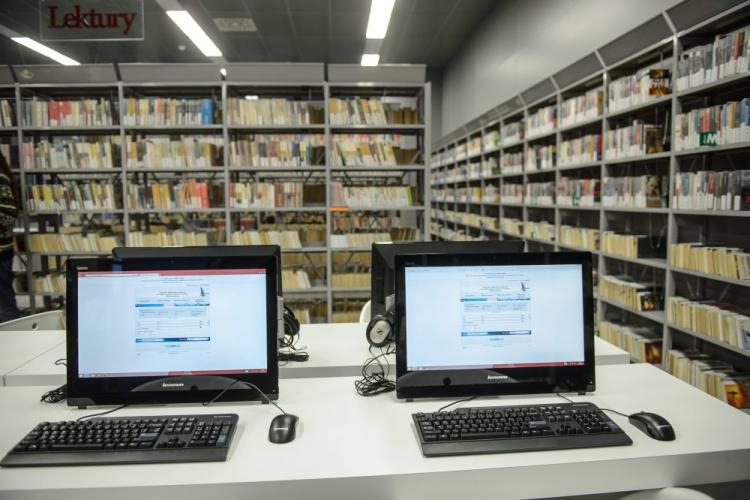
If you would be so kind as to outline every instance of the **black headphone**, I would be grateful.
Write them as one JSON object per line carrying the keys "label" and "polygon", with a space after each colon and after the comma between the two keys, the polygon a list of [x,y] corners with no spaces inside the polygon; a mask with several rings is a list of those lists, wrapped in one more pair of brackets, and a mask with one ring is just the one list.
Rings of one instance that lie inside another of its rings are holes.
{"label": "black headphone", "polygon": [[[300,324],[293,312],[286,304],[283,307],[283,316],[284,342],[288,342],[289,344],[293,344],[294,338],[299,335],[300,329]],[[289,337],[288,339],[285,337]]]}
{"label": "black headphone", "polygon": [[384,314],[378,314],[371,319],[366,328],[366,337],[369,344],[375,347],[383,347],[390,343],[395,341],[394,320],[395,315],[393,309],[389,307]]}

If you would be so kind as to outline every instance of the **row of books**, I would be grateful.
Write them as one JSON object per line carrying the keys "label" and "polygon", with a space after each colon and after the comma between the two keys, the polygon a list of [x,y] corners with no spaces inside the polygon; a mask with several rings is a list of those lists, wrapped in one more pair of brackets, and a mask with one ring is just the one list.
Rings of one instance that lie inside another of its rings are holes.
{"label": "row of books", "polygon": [[482,138],[483,150],[486,151],[491,151],[496,149],[500,147],[500,133],[498,130],[494,130],[485,133]]}
{"label": "row of books", "polygon": [[29,249],[32,252],[49,253],[62,252],[82,252],[80,253],[92,252],[111,253],[112,249],[120,245],[117,238],[112,235],[107,235],[96,232],[90,232],[86,233],[80,232],[71,233],[63,232],[58,233],[34,233],[30,234],[28,239]]}
{"label": "row of books", "polygon": [[467,156],[474,156],[480,154],[482,150],[482,137],[478,136],[471,139],[467,140],[466,147],[466,152]]}
{"label": "row of books", "polygon": [[127,234],[127,245],[133,247],[154,247],[177,246],[209,246],[209,235],[205,232],[190,231],[179,229],[169,231],[157,231],[153,232],[137,231],[132,231]]}
{"label": "row of books", "polygon": [[527,183],[525,186],[525,203],[529,205],[534,205],[543,206],[554,205],[555,201],[555,183],[551,181],[549,182],[545,182]]}
{"label": "row of books", "polygon": [[[341,212],[335,211],[330,214],[331,227],[333,233],[366,232],[371,232],[373,228],[407,228],[412,227],[405,220],[402,215],[397,215],[391,214],[387,215],[374,213],[343,211]],[[321,214],[323,220],[322,224],[325,224],[325,215]]]}
{"label": "row of books", "polygon": [[631,258],[664,258],[666,253],[666,247],[662,245],[658,238],[646,235],[640,235],[620,234],[610,231],[604,231],[601,235],[601,250],[610,254]]}
{"label": "row of books", "polygon": [[156,135],[138,138],[126,137],[126,166],[130,168],[172,168],[220,166],[224,164],[223,153],[223,138],[219,135],[194,135],[160,136]]}
{"label": "row of books", "polygon": [[124,98],[123,126],[196,126],[221,123],[221,106],[217,106],[214,98],[181,98],[152,97],[148,98]]}
{"label": "row of books", "polygon": [[635,119],[629,126],[621,127],[606,131],[605,140],[605,158],[608,160],[641,156],[648,154],[664,152],[666,139],[665,132],[663,125],[647,123],[643,120]]}
{"label": "row of books", "polygon": [[516,122],[504,123],[501,128],[501,144],[504,146],[524,140],[524,126],[522,121],[518,121]]}
{"label": "row of books", "polygon": [[520,220],[515,218],[501,217],[500,220],[500,228],[501,232],[506,233],[512,235],[519,236],[519,237],[523,235],[523,222]]}
{"label": "row of books", "polygon": [[525,118],[525,125],[526,135],[529,139],[537,136],[552,132],[557,129],[557,111],[556,104],[539,108]]}
{"label": "row of books", "polygon": [[371,285],[371,273],[368,272],[364,273],[333,273],[331,277],[332,287],[335,288],[369,288]]}
{"label": "row of books", "polygon": [[491,229],[496,230],[498,227],[498,221],[497,217],[483,216],[479,214],[436,209],[434,212],[434,216],[439,219],[449,222],[472,226],[479,228]]}
{"label": "row of books", "polygon": [[683,51],[677,63],[677,72],[675,84],[678,91],[685,90],[698,86],[715,82],[725,78],[750,71],[750,27],[747,26],[729,33],[717,35],[712,43],[697,46]]}
{"label": "row of books", "polygon": [[311,288],[311,283],[308,275],[306,271],[301,269],[294,270],[290,269],[281,269],[282,277],[282,283],[284,290],[305,289]]}
{"label": "row of books", "polygon": [[544,221],[528,221],[524,223],[523,230],[523,234],[525,237],[552,242],[556,240],[556,230],[554,224]]}
{"label": "row of books", "polygon": [[414,194],[411,186],[355,186],[343,185],[341,182],[333,181],[329,183],[331,198],[331,206],[336,207],[343,207],[356,208],[360,207],[375,208],[381,208],[385,209],[390,208],[409,207],[414,205]]}
{"label": "row of books", "polygon": [[357,97],[349,99],[333,98],[328,99],[329,118],[332,125],[375,125],[398,124],[419,124],[420,120],[418,112],[413,105],[398,100],[386,101],[379,98],[365,98]]}
{"label": "row of books", "polygon": [[324,124],[323,102],[319,101],[296,101],[284,98],[261,98],[251,99],[231,97],[227,99],[227,106],[228,124],[233,125],[248,125],[252,126],[273,125],[299,125]]}
{"label": "row of books", "polygon": [[713,300],[705,300],[697,301],[678,296],[667,297],[667,313],[668,321],[675,325],[707,336],[737,348],[750,350],[750,317],[735,305]]}
{"label": "row of books", "polygon": [[499,203],[500,199],[498,186],[493,184],[486,184],[483,186],[475,186],[439,189],[433,189],[432,193],[434,201],[445,202],[474,203]]}
{"label": "row of books", "polygon": [[530,172],[555,168],[556,160],[556,146],[553,144],[546,145],[538,144],[528,146],[525,161],[525,171]]}
{"label": "row of books", "polygon": [[622,275],[618,276],[605,275],[600,277],[599,282],[599,296],[638,311],[654,311],[663,309],[663,290],[657,287],[652,284],[635,281],[631,277]]}
{"label": "row of books", "polygon": [[594,206],[599,202],[600,192],[600,185],[598,179],[591,178],[581,179],[562,177],[557,180],[557,204],[563,206]]}
{"label": "row of books", "polygon": [[275,183],[261,182],[234,182],[229,184],[229,208],[263,208],[286,207],[303,207],[303,182],[279,182]]}
{"label": "row of books", "polygon": [[141,185],[128,184],[128,199],[129,207],[144,209],[206,209],[220,206],[223,195],[223,186],[214,183],[204,182],[193,179],[154,182]]}
{"label": "row of books", "polygon": [[4,100],[0,100],[0,128],[7,128],[14,127],[16,124],[14,110],[14,106],[10,100],[2,99]]}
{"label": "row of books", "polygon": [[613,80],[608,86],[608,108],[609,112],[618,111],[642,104],[671,92],[671,71],[666,68],[643,68],[630,75]]}
{"label": "row of books", "polygon": [[564,225],[559,228],[559,241],[561,244],[583,249],[595,251],[599,249],[600,233],[598,229],[594,229],[582,227],[577,227]]}
{"label": "row of books", "polygon": [[333,143],[331,158],[333,166],[378,166],[383,165],[394,166],[400,164],[412,164],[417,163],[417,137],[413,135],[391,134],[335,134],[332,139]]}
{"label": "row of books", "polygon": [[45,139],[24,142],[21,148],[22,164],[27,168],[69,169],[88,168],[118,168],[120,164],[120,136],[53,136],[51,140]]}
{"label": "row of books", "polygon": [[730,363],[713,358],[706,354],[695,350],[687,350],[683,351],[671,349],[666,352],[665,363],[665,368],[670,374],[737,408],[750,408],[750,375],[744,372],[738,372]]}
{"label": "row of books", "polygon": [[41,100],[35,97],[30,99],[21,100],[21,115],[24,126],[43,127],[84,127],[111,126],[117,123],[112,119],[117,113],[111,101],[105,98],[93,99],[63,100]]}
{"label": "row of books", "polygon": [[573,125],[599,117],[604,113],[604,93],[602,88],[588,90],[585,94],[566,99],[562,103],[560,125],[564,127]]}
{"label": "row of books", "polygon": [[370,248],[373,242],[386,242],[393,241],[389,232],[366,232],[364,233],[357,233],[335,234],[331,234],[331,248],[337,249],[354,248]]}
{"label": "row of books", "polygon": [[523,203],[524,199],[524,188],[523,184],[519,184],[503,183],[500,187],[500,197],[501,203],[506,203],[519,204]]}
{"label": "row of books", "polygon": [[729,210],[750,210],[750,170],[737,170],[733,171],[713,171],[681,172],[675,173],[674,186],[673,207],[677,209],[710,210],[724,211]]}
{"label": "row of books", "polygon": [[645,326],[638,326],[616,323],[609,321],[602,321],[599,325],[599,336],[604,340],[613,344],[630,353],[631,359],[640,362],[656,364],[661,364],[662,358],[662,342],[661,333],[654,330],[653,328]]}
{"label": "row of books", "polygon": [[299,233],[299,231],[287,229],[285,230],[248,230],[232,231],[229,237],[229,245],[278,245],[283,249],[299,249],[303,248]]}
{"label": "row of books", "polygon": [[64,273],[53,273],[40,276],[35,276],[33,279],[33,291],[37,293],[47,293],[64,295],[66,292],[66,281]]}
{"label": "row of books", "polygon": [[501,172],[503,175],[516,174],[522,173],[524,168],[523,156],[523,151],[519,151],[517,152],[505,152],[500,156],[501,168]]}
{"label": "row of books", "polygon": [[620,207],[653,208],[666,207],[667,185],[667,178],[663,176],[651,175],[628,177],[603,177],[601,195],[602,205],[610,207]]}
{"label": "row of books", "polygon": [[111,182],[101,181],[92,181],[84,183],[66,182],[58,184],[33,184],[28,187],[28,194],[27,203],[29,211],[56,210],[110,210],[119,208],[121,196],[116,196],[116,188]]}
{"label": "row of books", "polygon": [[234,136],[230,139],[229,160],[231,166],[292,167],[321,165],[325,164],[325,136],[321,134],[247,134]]}
{"label": "row of books", "polygon": [[677,114],[675,118],[675,150],[680,151],[693,149],[705,146],[714,146],[741,143],[750,141],[750,98],[744,98],[740,101],[731,101],[718,105],[695,109],[685,113]]}
{"label": "row of books", "polygon": [[746,252],[741,248],[736,248],[699,243],[688,243],[671,244],[670,262],[673,266],[728,278],[744,280],[750,280],[750,253]]}
{"label": "row of books", "polygon": [[558,161],[558,166],[563,166],[574,165],[582,163],[601,161],[602,155],[602,134],[588,134],[583,136],[561,141],[559,150]]}

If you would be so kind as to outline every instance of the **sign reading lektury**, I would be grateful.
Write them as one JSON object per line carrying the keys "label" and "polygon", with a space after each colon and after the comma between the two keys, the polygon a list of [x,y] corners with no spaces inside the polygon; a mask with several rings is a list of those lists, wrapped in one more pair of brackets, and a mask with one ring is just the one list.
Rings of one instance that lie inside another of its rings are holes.
{"label": "sign reading lektury", "polygon": [[40,34],[42,41],[89,41],[144,40],[144,19],[143,0],[39,0]]}

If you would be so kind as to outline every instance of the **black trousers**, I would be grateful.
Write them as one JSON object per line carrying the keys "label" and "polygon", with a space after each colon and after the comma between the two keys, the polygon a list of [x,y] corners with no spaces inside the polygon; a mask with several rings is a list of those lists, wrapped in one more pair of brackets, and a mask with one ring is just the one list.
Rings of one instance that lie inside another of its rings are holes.
{"label": "black trousers", "polygon": [[13,274],[12,267],[14,252],[11,248],[10,250],[0,252],[0,322],[3,322],[15,319],[22,316],[17,306],[15,292],[13,288]]}

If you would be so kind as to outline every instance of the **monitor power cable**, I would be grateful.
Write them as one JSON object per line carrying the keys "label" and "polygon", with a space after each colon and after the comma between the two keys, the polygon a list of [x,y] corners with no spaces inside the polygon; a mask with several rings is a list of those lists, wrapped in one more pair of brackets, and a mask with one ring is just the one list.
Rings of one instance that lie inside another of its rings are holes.
{"label": "monitor power cable", "polygon": [[[64,384],[59,387],[55,389],[46,392],[41,396],[40,401],[46,403],[55,404],[60,402],[66,399],[67,395],[67,386],[68,385]],[[66,358],[62,358],[55,360],[54,364],[57,366],[67,366]]]}
{"label": "monitor power cable", "polygon": [[[388,355],[395,353],[395,344],[390,344],[384,348],[377,348],[371,345],[369,351],[372,356],[365,361],[361,372],[362,378],[355,380],[354,384],[357,392],[360,396],[373,396],[378,394],[390,392],[395,390],[396,383],[389,379],[390,371],[390,364],[387,358]],[[380,350],[379,354],[374,353],[374,349]]]}
{"label": "monitor power cable", "polygon": [[254,384],[250,382],[245,381],[237,379],[229,384],[210,400],[202,403],[204,407],[205,406],[210,406],[218,400],[231,388],[236,385],[243,385],[247,388],[254,389],[265,401],[274,406],[283,414],[287,415],[287,412],[277,404],[273,401],[259,388]]}

